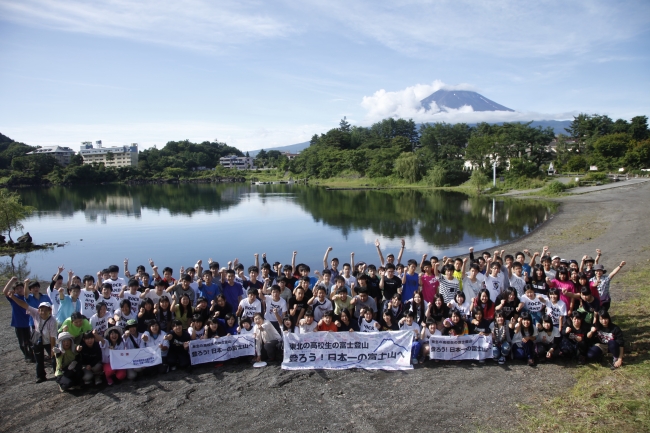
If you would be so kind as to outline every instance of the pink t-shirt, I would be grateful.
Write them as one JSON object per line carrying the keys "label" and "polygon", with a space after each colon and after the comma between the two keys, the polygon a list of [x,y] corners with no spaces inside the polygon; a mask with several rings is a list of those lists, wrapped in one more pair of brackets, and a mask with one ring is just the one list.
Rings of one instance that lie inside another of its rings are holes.
{"label": "pink t-shirt", "polygon": [[569,280],[565,281],[561,281],[556,279],[552,279],[550,283],[550,287],[557,288],[560,292],[560,298],[566,305],[568,310],[571,304],[571,299],[562,293],[563,289],[565,289],[571,293],[575,293],[575,288],[573,282]]}
{"label": "pink t-shirt", "polygon": [[430,276],[423,273],[422,276],[422,296],[424,300],[428,303],[432,303],[436,294],[438,293],[439,282],[435,275]]}

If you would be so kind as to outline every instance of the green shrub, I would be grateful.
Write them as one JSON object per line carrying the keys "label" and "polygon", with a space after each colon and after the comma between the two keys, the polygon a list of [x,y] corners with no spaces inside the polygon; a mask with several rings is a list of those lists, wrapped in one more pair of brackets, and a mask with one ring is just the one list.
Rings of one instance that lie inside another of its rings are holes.
{"label": "green shrub", "polygon": [[561,182],[556,180],[550,183],[544,187],[541,191],[542,194],[551,195],[559,195],[563,193],[567,189],[567,185],[566,185]]}

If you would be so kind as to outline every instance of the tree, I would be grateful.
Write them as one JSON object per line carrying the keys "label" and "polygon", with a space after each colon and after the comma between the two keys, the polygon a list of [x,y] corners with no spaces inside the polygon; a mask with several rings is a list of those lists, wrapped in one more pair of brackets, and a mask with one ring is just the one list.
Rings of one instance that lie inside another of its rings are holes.
{"label": "tree", "polygon": [[106,161],[113,161],[115,158],[114,153],[110,151],[109,150],[106,154]]}
{"label": "tree", "polygon": [[420,165],[416,154],[409,152],[404,152],[395,160],[395,172],[403,179],[411,183],[416,183],[421,178],[422,172],[422,168]]}
{"label": "tree", "polygon": [[349,133],[351,130],[351,126],[349,122],[347,120],[345,115],[344,118],[340,121],[340,125],[339,129],[343,132]]}
{"label": "tree", "polygon": [[426,183],[430,186],[435,187],[441,187],[446,184],[447,170],[441,165],[436,164],[431,168],[429,169],[425,178]]}
{"label": "tree", "polygon": [[648,129],[648,120],[647,116],[634,116],[631,120],[629,132],[635,140],[640,141],[644,140],[650,136],[650,132]]}
{"label": "tree", "polygon": [[481,194],[484,188],[489,184],[489,180],[487,176],[479,169],[473,171],[471,176],[469,180],[469,184],[476,189],[478,194]]}
{"label": "tree", "polygon": [[22,205],[20,198],[17,193],[10,192],[4,189],[0,191],[0,232],[6,232],[12,242],[11,233],[12,230],[22,230],[23,226],[20,221],[30,215],[35,209],[31,207]]}

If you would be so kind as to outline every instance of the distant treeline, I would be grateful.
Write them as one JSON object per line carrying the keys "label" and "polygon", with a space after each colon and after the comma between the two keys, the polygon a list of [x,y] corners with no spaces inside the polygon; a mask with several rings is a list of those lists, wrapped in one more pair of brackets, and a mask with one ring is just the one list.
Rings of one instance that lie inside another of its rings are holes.
{"label": "distant treeline", "polygon": [[[551,161],[559,171],[580,172],[596,165],[600,171],[613,171],[622,167],[631,172],[650,167],[650,134],[647,116],[637,116],[628,121],[621,119],[615,121],[607,116],[580,114],[572,122],[566,134],[558,136],[555,147],[550,146],[556,138],[552,128],[533,127],[528,123],[479,124],[475,125],[438,123],[417,126],[413,120],[387,118],[368,127],[351,126],[344,117],[338,128],[312,137],[309,147],[291,161],[278,151],[260,151],[255,159],[257,167],[276,168],[279,176],[288,171],[294,176],[325,179],[336,177],[366,177],[390,182],[425,183],[432,186],[457,185],[469,178],[468,161],[471,168],[489,171],[496,160],[500,174],[509,178],[532,178],[541,177]],[[67,167],[62,167],[49,155],[25,155],[36,148],[0,135],[0,185],[74,184],[222,176],[231,176],[237,172],[219,167],[219,158],[232,154],[244,156],[239,149],[217,142],[170,141],[161,149],[152,148],[140,151],[138,167],[106,168],[103,164],[85,165],[78,154]],[[201,166],[211,170],[202,172]]]}

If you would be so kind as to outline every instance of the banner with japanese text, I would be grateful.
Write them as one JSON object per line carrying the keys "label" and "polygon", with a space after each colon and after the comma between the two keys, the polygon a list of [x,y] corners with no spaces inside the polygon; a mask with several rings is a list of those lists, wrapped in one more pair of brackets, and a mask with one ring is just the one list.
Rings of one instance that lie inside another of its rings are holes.
{"label": "banner with japanese text", "polygon": [[413,339],[413,331],[394,331],[369,333],[351,332],[314,332],[303,334],[284,334],[284,357],[281,369],[292,370],[315,369],[349,369],[353,368],[395,370],[408,370],[413,368],[410,362],[411,347]]}
{"label": "banner with japanese text", "polygon": [[430,359],[435,360],[452,360],[456,361],[463,360],[483,360],[487,358],[492,358],[492,339],[490,335],[484,336],[478,334],[474,335],[452,336],[431,336],[429,340],[430,354]]}
{"label": "banner with japanese text", "polygon": [[194,365],[211,362],[223,361],[234,358],[244,356],[255,356],[255,338],[251,335],[235,335],[233,336],[227,336],[209,339],[194,340],[189,342],[189,352],[192,366]]}
{"label": "banner with japanese text", "polygon": [[151,367],[162,363],[161,349],[158,347],[150,347],[148,348],[129,349],[119,350],[110,350],[110,365],[113,370],[129,369]]}

